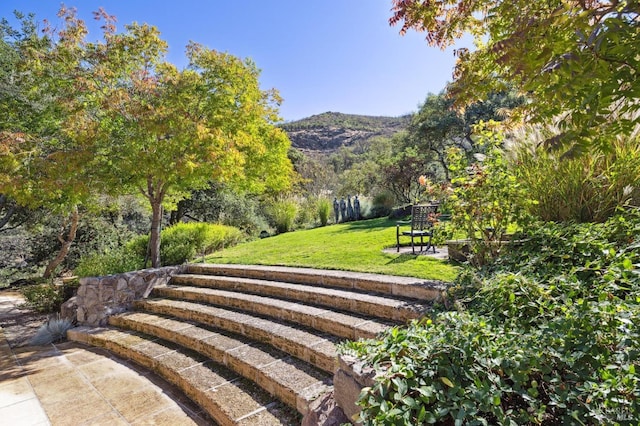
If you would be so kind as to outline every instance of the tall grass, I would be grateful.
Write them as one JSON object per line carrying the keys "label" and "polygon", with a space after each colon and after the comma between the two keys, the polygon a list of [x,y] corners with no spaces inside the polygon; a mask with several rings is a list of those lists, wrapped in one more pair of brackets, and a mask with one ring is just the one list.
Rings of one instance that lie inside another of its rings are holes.
{"label": "tall grass", "polygon": [[293,229],[298,212],[299,207],[297,202],[292,198],[284,198],[273,201],[267,208],[266,212],[271,223],[276,229],[278,233],[284,233],[292,230]]}
{"label": "tall grass", "polygon": [[320,198],[317,202],[317,211],[321,226],[325,226],[328,224],[330,213],[332,208],[332,204],[328,199],[324,198]]}
{"label": "tall grass", "polygon": [[592,151],[583,153],[573,158],[563,158],[560,153],[549,150],[530,140],[515,147],[515,173],[522,184],[526,187],[530,198],[538,202],[530,208],[535,217],[548,221],[603,222],[613,214],[617,208],[626,204],[638,205],[640,201],[640,138],[626,140],[613,141],[609,152]]}

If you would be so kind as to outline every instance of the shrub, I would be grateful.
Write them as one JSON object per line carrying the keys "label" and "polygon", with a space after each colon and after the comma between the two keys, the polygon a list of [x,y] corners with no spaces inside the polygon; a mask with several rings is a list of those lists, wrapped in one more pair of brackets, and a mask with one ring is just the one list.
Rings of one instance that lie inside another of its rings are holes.
{"label": "shrub", "polygon": [[272,202],[267,208],[267,213],[274,227],[278,233],[284,233],[292,230],[294,225],[298,210],[298,204],[292,199],[280,199]]}
{"label": "shrub", "polygon": [[546,224],[531,228],[530,243],[499,258],[496,262],[479,270],[466,268],[450,291],[448,305],[436,307],[431,317],[387,331],[381,339],[345,344],[341,351],[353,351],[373,365],[377,372],[375,386],[363,390],[360,400],[363,423],[367,425],[460,424],[532,425],[539,424],[631,424],[640,417],[640,375],[636,370],[640,361],[640,268],[640,213],[631,211],[615,216],[605,223],[576,225]]}
{"label": "shrub", "polygon": [[68,319],[52,318],[39,328],[35,335],[29,340],[29,345],[42,346],[57,342],[63,341],[66,337],[66,332],[74,326]]}
{"label": "shrub", "polygon": [[212,183],[210,187],[192,192],[190,197],[179,202],[176,210],[171,213],[173,223],[178,223],[187,215],[201,222],[210,223],[217,223],[238,228],[250,235],[257,235],[268,226],[258,197],[250,194],[233,190],[224,183]]}
{"label": "shrub", "polygon": [[52,283],[45,283],[43,284],[38,284],[25,287],[21,290],[26,302],[26,306],[40,313],[50,313],[59,311],[61,305],[63,301],[63,295],[62,286],[58,286]]}
{"label": "shrub", "polygon": [[[91,255],[83,257],[74,271],[75,274],[81,277],[94,276],[101,276],[137,270],[144,268],[144,257],[146,250],[146,242],[148,238],[136,237],[128,243],[121,247],[101,253],[95,253]],[[144,242],[144,248],[134,247],[142,241]]]}
{"label": "shrub", "polygon": [[393,209],[395,201],[395,197],[390,193],[385,191],[374,196],[371,205],[369,212],[370,218],[384,217],[390,215]]}
{"label": "shrub", "polygon": [[[230,226],[204,223],[180,223],[164,229],[161,234],[161,260],[164,265],[177,265],[193,259],[200,255],[204,255],[223,248],[237,244],[245,238],[244,234],[236,228]],[[131,240],[118,249],[100,254],[96,254],[83,258],[74,272],[79,276],[100,276],[136,270],[144,268],[145,259],[149,238],[146,234]]]}
{"label": "shrub", "polygon": [[527,193],[518,181],[510,168],[502,148],[502,135],[490,129],[488,124],[486,128],[479,124],[476,128],[478,145],[485,154],[476,154],[476,161],[470,164],[466,155],[458,148],[451,148],[448,152],[449,167],[452,177],[452,192],[445,204],[452,210],[452,226],[462,231],[470,242],[471,255],[469,260],[476,265],[482,265],[499,254],[509,226],[513,224],[522,225],[528,221],[527,207],[531,202]]}
{"label": "shrub", "polygon": [[317,211],[319,219],[321,226],[326,226],[329,220],[330,215],[332,211],[332,205],[331,201],[325,198],[320,198],[317,203]]}
{"label": "shrub", "polygon": [[163,230],[161,236],[161,257],[163,265],[174,265],[181,264],[200,255],[205,255],[221,249],[227,246],[235,245],[242,240],[243,234],[236,228],[230,226],[193,222],[191,223],[179,223]]}
{"label": "shrub", "polygon": [[299,228],[312,228],[317,226],[318,203],[319,199],[316,197],[306,197],[299,200],[296,196],[295,203],[297,208],[294,227]]}

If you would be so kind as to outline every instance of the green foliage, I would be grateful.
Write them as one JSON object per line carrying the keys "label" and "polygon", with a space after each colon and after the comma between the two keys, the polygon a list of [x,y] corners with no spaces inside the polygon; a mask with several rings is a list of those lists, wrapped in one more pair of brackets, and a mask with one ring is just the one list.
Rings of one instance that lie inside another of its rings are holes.
{"label": "green foliage", "polygon": [[344,344],[341,350],[355,352],[376,368],[376,384],[361,393],[362,417],[364,425],[467,424],[527,425],[544,424],[630,424],[640,417],[640,331],[637,320],[640,314],[640,212],[633,211],[615,216],[603,224],[544,224],[530,228],[529,241],[520,249],[501,256],[495,263],[482,269],[466,269],[456,281],[446,306],[437,307],[431,317],[389,330],[381,339]]}
{"label": "green foliage", "polygon": [[[236,244],[243,240],[246,236],[239,229],[224,225],[201,223],[180,223],[162,230],[161,236],[163,243],[161,250],[161,255],[164,265],[177,265],[196,258]],[[149,240],[149,235],[142,235],[132,239],[118,248],[84,257],[80,261],[79,265],[74,271],[76,275],[84,277],[89,276],[101,276],[141,269],[145,267],[145,261]]]}
{"label": "green foliage", "polygon": [[398,152],[393,157],[386,159],[380,159],[380,186],[386,189],[389,193],[393,194],[397,203],[404,204],[415,202],[419,197],[422,191],[418,183],[419,176],[423,175],[429,166],[430,160],[425,154],[420,152],[414,147],[409,146]]}
{"label": "green foliage", "polygon": [[385,217],[390,215],[395,204],[395,197],[391,193],[387,192],[382,192],[375,195],[372,200],[369,214],[370,218]]}
{"label": "green foliage", "polygon": [[487,94],[504,88],[505,83],[512,85],[531,101],[522,104],[521,113],[514,117],[545,124],[558,123],[560,131],[550,142],[562,141],[583,146],[595,145],[605,152],[615,137],[633,135],[640,124],[640,96],[637,74],[640,64],[639,48],[640,10],[636,0],[583,2],[575,0],[517,0],[511,1],[481,0],[470,3],[462,0],[438,0],[431,2],[393,0],[393,24],[401,23],[403,32],[409,29],[426,32],[430,44],[446,47],[465,34],[472,34],[476,40],[475,50],[459,49],[455,75],[456,79],[449,90],[460,103],[471,103],[478,99],[485,99]]}
{"label": "green foliage", "polygon": [[227,246],[232,246],[243,240],[243,233],[236,228],[228,226],[212,224],[190,222],[192,223],[179,223],[163,230],[161,236],[163,243],[161,250],[161,257],[164,265],[177,265],[193,259],[197,257],[209,254],[215,251],[223,249]]}
{"label": "green foliage", "polygon": [[180,201],[177,205],[177,209],[171,212],[171,224],[175,224],[187,218],[201,222],[216,223],[236,227],[251,235],[257,235],[261,231],[267,229],[268,225],[258,198],[254,195],[245,192],[235,191],[230,186],[223,183],[213,183],[207,188],[192,192],[188,198]]}
{"label": "green foliage", "polygon": [[312,197],[302,197],[296,196],[290,199],[290,200],[295,202],[297,209],[293,228],[301,228],[318,226],[318,202],[319,198],[314,196]]}
{"label": "green foliage", "polygon": [[[106,199],[102,206],[95,206],[91,211],[83,210],[81,215],[75,240],[61,266],[66,270],[74,269],[81,258],[97,252],[105,252],[113,250],[140,233],[148,230],[148,220],[144,211],[140,207],[136,200],[127,199],[111,200],[112,204],[107,204]],[[51,258],[60,249],[61,244],[57,237],[64,224],[59,216],[38,213],[37,223],[32,223],[30,231],[35,236],[25,242],[31,251],[30,262],[41,264]]]}
{"label": "green foliage", "polygon": [[451,147],[456,147],[465,152],[473,152],[479,150],[472,135],[474,126],[481,122],[504,120],[507,112],[522,104],[523,99],[506,90],[494,93],[489,93],[486,99],[482,101],[477,101],[467,107],[464,111],[454,108],[455,99],[443,92],[437,95],[429,94],[417,113],[413,116],[409,131],[409,137],[405,143],[409,143],[430,160],[430,167],[422,170],[420,175],[429,174],[433,180],[450,180],[446,151]]}
{"label": "green foliage", "polygon": [[26,287],[21,290],[26,302],[27,307],[41,313],[50,313],[59,311],[61,305],[63,301],[63,291],[62,287],[51,283],[44,283],[40,284],[32,285]]}
{"label": "green foliage", "polygon": [[[148,239],[138,237],[121,247],[105,251],[101,253],[96,253],[82,257],[73,272],[80,277],[101,276],[138,270],[144,268],[144,260]],[[141,243],[145,244],[142,248],[138,247]]]}
{"label": "green foliage", "polygon": [[332,204],[330,200],[326,198],[320,198],[317,202],[317,210],[318,216],[321,226],[327,226],[329,219],[332,209]]}
{"label": "green foliage", "polygon": [[590,151],[573,158],[564,158],[556,151],[550,151],[536,144],[535,136],[528,135],[532,140],[517,145],[514,150],[516,158],[514,172],[519,182],[527,192],[529,197],[538,202],[529,206],[533,215],[542,220],[555,221],[602,222],[609,218],[617,208],[627,204],[640,205],[640,138],[612,141],[610,149],[606,152]]}
{"label": "green foliage", "polygon": [[510,224],[523,224],[528,219],[527,206],[531,203],[526,192],[510,168],[501,147],[503,137],[499,134],[479,127],[478,144],[485,153],[476,155],[476,161],[470,164],[466,155],[458,149],[452,148],[448,151],[452,178],[452,193],[446,202],[452,213],[452,226],[464,231],[471,243],[472,255],[471,262],[477,265],[482,265],[498,254]]}
{"label": "green foliage", "polygon": [[285,233],[292,230],[298,213],[298,203],[292,198],[280,198],[273,201],[267,206],[267,214],[272,226],[276,229],[278,233]]}

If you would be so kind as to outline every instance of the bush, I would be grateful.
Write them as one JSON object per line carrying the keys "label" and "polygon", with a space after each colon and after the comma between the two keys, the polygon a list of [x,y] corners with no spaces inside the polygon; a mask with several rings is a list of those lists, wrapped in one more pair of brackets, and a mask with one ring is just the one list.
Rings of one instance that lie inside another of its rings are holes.
{"label": "bush", "polygon": [[29,340],[29,345],[42,346],[57,342],[63,341],[66,337],[66,332],[74,326],[68,319],[53,318],[39,328],[35,335]]}
{"label": "bush", "polygon": [[272,202],[267,208],[267,213],[272,224],[278,233],[284,233],[292,230],[295,222],[298,210],[298,204],[292,199],[280,199]]}
{"label": "bush", "polygon": [[395,201],[395,197],[391,193],[387,192],[383,192],[374,196],[371,205],[368,218],[372,218],[385,217],[390,215],[393,209]]}
{"label": "bush", "polygon": [[305,197],[299,200],[297,197],[291,201],[295,201],[297,208],[294,228],[312,228],[317,226],[318,204],[319,198],[315,197]]}
{"label": "bush", "polygon": [[640,212],[627,212],[616,216],[605,223],[576,225],[546,224],[532,228],[529,242],[519,250],[500,256],[495,263],[478,270],[468,268],[460,275],[450,293],[447,305],[437,307],[429,318],[389,330],[381,339],[344,344],[341,351],[353,351],[373,365],[377,372],[375,386],[363,390],[360,401],[365,425],[460,424],[534,425],[539,424],[630,424],[640,417],[640,375],[636,370],[640,361],[640,250]]}
{"label": "bush", "polygon": [[41,313],[49,313],[58,312],[63,301],[63,294],[62,287],[51,283],[31,285],[26,287],[21,290],[26,302],[27,307]]}
{"label": "bush", "polygon": [[[144,268],[144,258],[146,251],[146,241],[148,241],[148,237],[137,237],[121,247],[101,253],[95,253],[91,255],[83,257],[74,271],[75,274],[81,277],[96,276],[101,276],[137,270]],[[144,248],[136,247],[142,243],[144,243]]]}
{"label": "bush", "polygon": [[483,265],[498,255],[510,225],[524,225],[528,220],[527,207],[533,203],[510,167],[502,149],[502,134],[491,130],[490,124],[476,126],[477,145],[485,154],[476,154],[476,161],[470,164],[466,154],[458,147],[448,149],[449,168],[452,176],[452,192],[445,203],[451,210],[451,220],[454,227],[464,232],[471,251],[469,258],[474,265]]}
{"label": "bush", "polygon": [[179,223],[163,230],[161,236],[161,258],[164,265],[176,265],[181,264],[198,256],[205,255],[224,248],[224,247],[235,245],[243,239],[243,235],[241,231],[233,227],[221,225],[191,222],[193,223]]}
{"label": "bush", "polygon": [[[238,228],[223,225],[200,223],[179,223],[173,226],[163,229],[161,233],[161,260],[163,265],[177,265],[220,249],[237,244],[246,237]],[[75,271],[76,275],[84,277],[89,276],[101,276],[141,269],[145,267],[144,263],[149,239],[148,235],[142,235],[131,240],[118,249],[100,254],[96,254],[83,258]]]}
{"label": "bush", "polygon": [[327,226],[331,212],[333,207],[331,201],[325,198],[319,198],[317,204],[317,211],[319,219],[321,226]]}

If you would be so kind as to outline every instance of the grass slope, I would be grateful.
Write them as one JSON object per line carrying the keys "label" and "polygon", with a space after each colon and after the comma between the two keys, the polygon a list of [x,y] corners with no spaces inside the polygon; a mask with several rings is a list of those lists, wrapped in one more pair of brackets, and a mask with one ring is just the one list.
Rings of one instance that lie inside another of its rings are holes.
{"label": "grass slope", "polygon": [[383,248],[395,245],[395,222],[387,219],[373,219],[287,233],[243,244],[215,253],[206,258],[207,262],[218,263],[251,264],[293,266],[366,272],[406,276],[447,281],[453,281],[459,269],[447,262],[424,256],[417,256],[409,254],[383,253]]}

